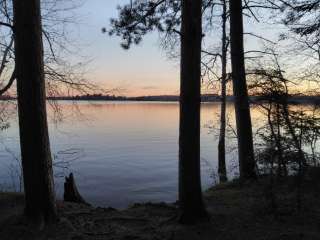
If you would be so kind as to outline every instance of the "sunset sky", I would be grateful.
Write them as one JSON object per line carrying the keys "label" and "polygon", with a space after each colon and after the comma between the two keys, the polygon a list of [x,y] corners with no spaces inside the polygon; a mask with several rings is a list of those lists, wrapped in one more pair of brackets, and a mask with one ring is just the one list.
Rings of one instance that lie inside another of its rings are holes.
{"label": "sunset sky", "polygon": [[109,29],[110,18],[117,16],[116,6],[120,4],[129,2],[126,0],[87,0],[81,8],[74,11],[79,19],[79,23],[73,31],[72,38],[77,40],[77,44],[81,45],[81,54],[91,61],[88,66],[87,77],[111,89],[117,88],[121,91],[115,94],[132,96],[143,95],[174,94],[178,94],[179,82],[179,63],[173,60],[169,60],[164,51],[160,49],[157,33],[148,35],[139,46],[134,46],[129,50],[123,50],[120,46],[120,38],[116,37],[111,37],[107,34],[102,34],[101,29],[105,27]]}
{"label": "sunset sky", "polygon": [[[138,96],[143,95],[163,95],[178,94],[179,86],[179,60],[175,60],[169,59],[164,50],[160,46],[157,32],[147,35],[139,46],[132,46],[130,50],[123,50],[120,46],[121,38],[114,36],[111,37],[107,34],[103,34],[101,30],[104,26],[108,31],[110,28],[110,18],[115,17],[118,15],[117,6],[122,5],[129,2],[131,0],[83,0],[83,5],[73,11],[77,17],[76,23],[71,29],[68,35],[73,39],[80,50],[78,54],[89,63],[87,67],[87,78],[103,86],[108,89],[118,89],[120,91],[113,93],[117,95]],[[283,29],[278,25],[266,24],[262,21],[258,23],[252,18],[245,21],[245,31],[254,33],[277,42],[278,35]],[[250,37],[246,37],[245,46],[246,50],[257,50],[264,43]],[[206,39],[217,39],[217,32],[213,31],[212,33],[206,33]],[[217,27],[218,34],[221,30]],[[259,15],[265,15],[264,11]]]}

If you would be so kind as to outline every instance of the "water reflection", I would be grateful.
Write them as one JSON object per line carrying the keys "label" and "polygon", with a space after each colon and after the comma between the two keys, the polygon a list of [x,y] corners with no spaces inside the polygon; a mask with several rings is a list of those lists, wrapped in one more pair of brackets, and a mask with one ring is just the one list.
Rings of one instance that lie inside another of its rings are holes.
{"label": "water reflection", "polygon": [[[89,103],[81,102],[75,105],[70,102],[60,102],[61,111],[64,117],[63,121],[56,124],[53,111],[49,107],[50,131],[52,150],[55,155],[55,162],[61,164],[55,171],[56,175],[61,176],[73,170],[81,192],[85,199],[94,204],[103,206],[124,207],[134,202],[157,201],[176,201],[177,195],[178,138],[179,108],[178,103],[143,102],[95,102]],[[204,103],[201,110],[202,124],[201,135],[202,183],[205,189],[216,182],[217,156],[217,131],[219,127],[219,103]],[[10,120],[11,128],[1,132],[0,181],[2,188],[13,188],[13,177],[9,167],[12,162],[12,158],[6,149],[10,149],[19,158],[18,133],[16,114]],[[237,174],[235,156],[235,140],[232,130],[229,130],[228,151],[228,168],[229,174]],[[230,126],[234,126],[234,113],[233,106],[228,104],[228,117]],[[56,185],[58,196],[62,194],[63,178],[56,178]],[[260,113],[253,108],[253,119],[259,119]]]}

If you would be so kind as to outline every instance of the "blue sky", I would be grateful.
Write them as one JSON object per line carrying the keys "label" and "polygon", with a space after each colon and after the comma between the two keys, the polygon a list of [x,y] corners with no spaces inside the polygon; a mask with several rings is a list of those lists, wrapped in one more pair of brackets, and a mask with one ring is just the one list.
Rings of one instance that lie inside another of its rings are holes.
{"label": "blue sky", "polygon": [[88,67],[87,77],[94,81],[99,83],[110,89],[117,88],[121,89],[120,93],[116,94],[131,95],[177,94],[179,86],[179,72],[178,63],[174,61],[169,61],[164,51],[160,49],[157,33],[149,34],[139,46],[134,46],[129,50],[123,50],[120,46],[120,39],[116,37],[111,37],[107,34],[102,34],[101,29],[104,27],[109,28],[109,22],[110,18],[117,16],[116,5],[126,3],[130,0],[86,0],[82,6],[74,11],[79,20],[73,29],[71,38],[76,40],[81,49],[81,55],[90,60]]}
{"label": "blue sky", "polygon": [[[111,18],[117,16],[117,5],[122,5],[131,1],[129,0],[72,0],[75,1],[83,1],[83,5],[73,11],[77,17],[76,23],[70,30],[69,34],[79,48],[79,55],[84,56],[84,60],[89,60],[88,69],[86,77],[108,89],[121,89],[116,95],[127,95],[131,96],[144,95],[178,94],[179,86],[179,64],[178,60],[169,60],[166,54],[160,47],[158,37],[158,33],[154,33],[147,35],[139,46],[132,46],[130,50],[123,50],[120,46],[121,39],[115,36],[111,37],[107,34],[102,34],[101,29],[104,27],[110,29],[109,23]],[[270,25],[268,18],[258,24],[253,18],[245,20],[245,31],[261,35],[274,41],[277,41],[277,32],[281,31],[278,25]],[[263,42],[248,36],[245,42],[245,50],[259,49]],[[215,41],[219,41],[220,29],[216,28],[217,32],[213,31],[207,34],[207,38]],[[261,16],[266,15],[263,11],[259,13]],[[205,43],[206,47],[211,44]]]}

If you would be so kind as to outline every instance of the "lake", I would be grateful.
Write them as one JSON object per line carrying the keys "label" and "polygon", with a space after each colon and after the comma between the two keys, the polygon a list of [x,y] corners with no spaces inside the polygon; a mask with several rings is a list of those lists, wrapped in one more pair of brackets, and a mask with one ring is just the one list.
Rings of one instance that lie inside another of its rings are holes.
{"label": "lake", "polygon": [[[80,102],[76,104],[62,100],[59,104],[59,111],[53,111],[53,107],[48,107],[51,146],[55,164],[55,173],[56,189],[58,198],[62,197],[64,176],[73,171],[80,192],[87,201],[97,206],[109,206],[122,208],[136,202],[159,201],[174,202],[177,198],[178,174],[178,137],[179,107],[178,103],[169,102]],[[217,140],[219,125],[219,115],[220,107],[219,103],[203,103],[201,109],[201,151],[202,183],[204,190],[217,183]],[[9,128],[0,132],[0,190],[19,190],[19,148],[17,117],[13,108],[7,120],[10,124]],[[228,156],[228,173],[230,177],[237,175],[236,144],[234,137],[230,131],[231,138],[227,140]],[[234,114],[233,105],[228,104],[228,116],[230,125],[234,125]],[[254,108],[251,117],[259,119],[260,113]]]}

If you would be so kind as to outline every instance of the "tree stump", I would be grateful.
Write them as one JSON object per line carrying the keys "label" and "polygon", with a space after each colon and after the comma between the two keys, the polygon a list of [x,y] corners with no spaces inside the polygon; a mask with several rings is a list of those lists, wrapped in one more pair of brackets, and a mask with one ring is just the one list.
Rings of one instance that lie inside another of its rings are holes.
{"label": "tree stump", "polygon": [[64,201],[69,202],[79,203],[87,205],[91,205],[90,204],[86,202],[80,194],[76,186],[73,174],[71,172],[68,178],[67,176],[65,179],[64,188]]}

